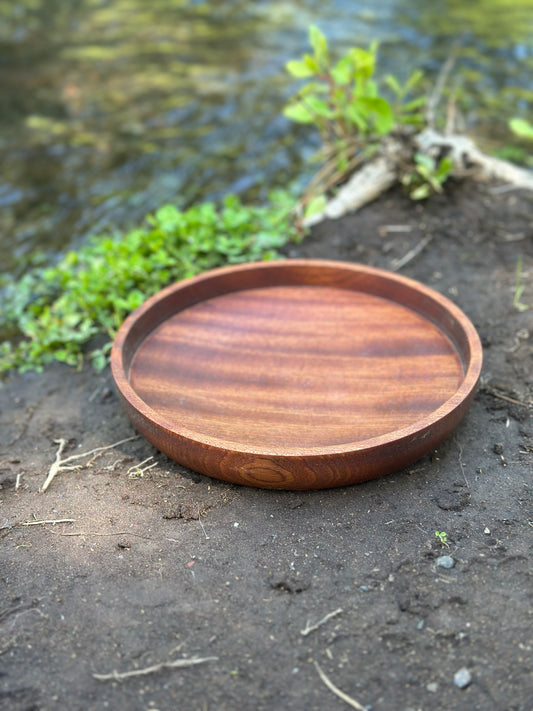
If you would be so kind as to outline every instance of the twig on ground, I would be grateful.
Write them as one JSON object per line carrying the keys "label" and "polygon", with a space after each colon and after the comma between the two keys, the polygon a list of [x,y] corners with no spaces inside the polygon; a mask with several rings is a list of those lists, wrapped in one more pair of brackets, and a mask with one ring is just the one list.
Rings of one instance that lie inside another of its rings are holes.
{"label": "twig on ground", "polygon": [[323,671],[316,660],[314,664],[321,679],[326,686],[337,696],[341,699],[347,704],[358,711],[366,711],[366,708],[354,699],[346,694],[341,690],[337,687],[332,682]]}
{"label": "twig on ground", "polygon": [[308,620],[306,623],[306,627],[300,631],[301,636],[306,636],[312,632],[315,631],[334,617],[342,613],[343,611],[340,607],[332,612],[329,613],[316,623],[314,625],[310,625]]}
{"label": "twig on ground", "polygon": [[469,484],[465,473],[464,464],[462,459],[463,447],[459,442],[457,438],[455,438],[456,444],[458,448],[459,452],[458,459],[462,474],[466,484],[467,488],[469,488]]}
{"label": "twig on ground", "polygon": [[194,657],[189,659],[180,659],[168,662],[164,662],[150,666],[145,668],[137,669],[120,673],[115,670],[111,673],[107,674],[93,674],[92,676],[96,679],[103,681],[111,680],[120,682],[128,678],[155,673],[164,669],[183,668],[189,667],[211,661],[216,661],[219,657],[214,657],[200,658]]}
{"label": "twig on ground", "polygon": [[209,540],[209,537],[206,532],[202,522],[201,519],[200,511],[200,507],[198,504],[198,521],[203,532],[206,540]]}
{"label": "twig on ground", "polygon": [[157,466],[158,462],[154,462],[144,467],[142,466],[154,458],[152,455],[147,458],[139,463],[129,468],[127,472],[128,478],[134,479],[143,477],[145,472]]}
{"label": "twig on ground", "polygon": [[384,237],[391,233],[410,233],[413,229],[411,225],[383,225],[379,230],[380,237]]}
{"label": "twig on ground", "polygon": [[516,405],[528,408],[533,404],[533,402],[524,402],[510,397],[503,394],[491,387],[484,385],[481,389],[491,395],[497,398]]}
{"label": "twig on ground", "polygon": [[58,532],[58,533],[52,531],[55,535],[64,536],[92,536],[107,537],[121,535],[135,536],[141,538],[145,540],[153,540],[153,539],[131,531],[121,531],[105,533],[100,532],[82,531],[63,533]]}
{"label": "twig on ground", "polygon": [[398,259],[393,260],[390,266],[391,271],[398,271],[405,266],[420,254],[427,245],[431,242],[435,235],[429,235],[424,237],[420,242],[402,257]]}
{"label": "twig on ground", "polygon": [[[488,192],[495,195],[502,194],[516,190],[521,187],[514,184],[505,184],[503,185],[497,186],[489,188]],[[523,237],[519,238],[523,240]]]}
{"label": "twig on ground", "polygon": [[19,472],[16,477],[15,490],[18,490],[20,487],[20,483],[22,475],[20,472]]}
{"label": "twig on ground", "polygon": [[22,522],[18,525],[25,526],[31,526],[36,525],[51,524],[53,525],[59,523],[71,523],[75,522],[75,519],[69,519],[58,519],[42,520],[38,520],[26,522]]}
{"label": "twig on ground", "polygon": [[138,439],[136,435],[105,446],[96,448],[90,451],[70,456],[64,459],[61,458],[64,449],[68,441],[62,438],[53,441],[59,445],[56,454],[55,460],[51,466],[45,481],[39,491],[42,493],[47,489],[60,471],[70,471],[83,468],[84,465],[80,464],[71,466],[64,466],[69,462],[83,458],[118,446],[126,442]]}
{"label": "twig on ground", "polygon": [[23,526],[29,526],[49,524],[53,525],[59,523],[71,523],[75,522],[75,519],[69,519],[59,519],[41,520],[37,520],[25,522],[19,522],[12,524],[7,524],[0,526],[0,530],[1,530]]}

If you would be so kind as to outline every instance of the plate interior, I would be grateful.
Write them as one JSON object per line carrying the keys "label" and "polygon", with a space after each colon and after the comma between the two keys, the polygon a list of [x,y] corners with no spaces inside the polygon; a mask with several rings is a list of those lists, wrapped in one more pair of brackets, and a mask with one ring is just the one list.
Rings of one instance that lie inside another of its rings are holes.
{"label": "plate interior", "polygon": [[398,303],[373,294],[342,288],[301,284],[244,289],[205,300],[176,313],[152,330],[138,347],[129,368],[130,385],[145,403],[175,427],[228,442],[235,446],[301,451],[310,448],[347,444],[389,433],[414,423],[435,411],[454,395],[464,378],[464,365],[452,343],[436,325],[417,312]]}

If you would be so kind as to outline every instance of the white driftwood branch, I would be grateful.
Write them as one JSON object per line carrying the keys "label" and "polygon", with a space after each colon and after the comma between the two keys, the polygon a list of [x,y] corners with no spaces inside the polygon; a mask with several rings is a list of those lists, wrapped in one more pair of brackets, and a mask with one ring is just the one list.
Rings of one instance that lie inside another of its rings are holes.
{"label": "white driftwood branch", "polygon": [[407,147],[411,141],[411,155],[416,152],[423,153],[436,158],[443,154],[449,156],[454,164],[452,175],[459,177],[469,176],[482,181],[497,180],[515,187],[533,191],[533,171],[525,169],[508,162],[484,154],[471,139],[465,136],[453,134],[445,136],[430,128],[428,128],[411,138],[406,137],[403,142],[391,140],[381,156],[368,163],[350,177],[320,213],[315,214],[304,220],[304,227],[310,227],[326,219],[337,219],[350,212],[354,212],[380,196],[396,183],[399,177],[401,164],[406,162],[406,157],[409,153]]}
{"label": "white driftwood branch", "polygon": [[417,135],[414,140],[415,144],[421,152],[431,155],[435,155],[442,151],[446,152],[453,161],[454,165],[453,174],[457,176],[472,175],[480,180],[498,180],[528,190],[533,190],[533,171],[525,169],[503,160],[484,154],[468,136],[454,134],[444,136],[433,130],[428,128]]}
{"label": "white driftwood branch", "polygon": [[337,219],[350,212],[354,212],[375,199],[391,187],[397,180],[397,171],[395,165],[388,159],[381,157],[365,165],[361,170],[353,174],[347,182],[339,191],[333,199],[328,202],[324,210],[311,216],[304,221],[304,226],[309,227],[320,222],[325,219]]}

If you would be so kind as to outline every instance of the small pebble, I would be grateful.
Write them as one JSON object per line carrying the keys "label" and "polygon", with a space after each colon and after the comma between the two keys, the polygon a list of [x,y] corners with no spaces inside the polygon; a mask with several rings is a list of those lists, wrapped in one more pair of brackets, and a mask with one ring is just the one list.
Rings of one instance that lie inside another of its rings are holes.
{"label": "small pebble", "polygon": [[469,670],[465,668],[462,668],[455,673],[454,678],[454,683],[458,688],[463,689],[467,687],[471,684],[472,680],[472,676]]}
{"label": "small pebble", "polygon": [[360,589],[364,592],[368,592],[369,591],[369,587],[365,585],[359,585]]}
{"label": "small pebble", "polygon": [[432,683],[427,684],[426,688],[429,692],[434,693],[436,693],[438,690],[438,685],[436,682],[432,682]]}
{"label": "small pebble", "polygon": [[446,569],[450,569],[454,567],[455,566],[455,562],[453,558],[445,555],[446,556],[441,556],[437,558],[436,563],[438,567],[441,567]]}

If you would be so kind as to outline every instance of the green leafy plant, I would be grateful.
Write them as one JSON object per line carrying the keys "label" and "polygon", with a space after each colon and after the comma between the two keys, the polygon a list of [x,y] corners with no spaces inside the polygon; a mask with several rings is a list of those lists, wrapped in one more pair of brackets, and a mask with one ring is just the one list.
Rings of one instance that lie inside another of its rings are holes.
{"label": "green leafy plant", "polygon": [[413,126],[420,127],[425,122],[422,110],[426,99],[421,96],[410,96],[417,90],[422,78],[422,72],[415,72],[404,85],[394,76],[385,76],[381,86],[376,78],[377,46],[374,42],[368,49],[353,47],[337,61],[332,61],[327,39],[317,27],[311,26],[309,36],[312,52],[297,60],[290,60],[286,65],[287,70],[294,78],[306,80],[304,84],[290,100],[284,110],[285,116],[298,123],[313,124],[319,131],[323,144],[321,155],[324,165],[315,180],[310,197],[339,183],[353,169],[377,150],[384,138],[399,127]]}
{"label": "green leafy plant", "polygon": [[438,161],[428,155],[417,153],[414,157],[414,170],[403,175],[401,179],[402,184],[407,188],[411,199],[416,200],[427,199],[431,194],[442,192],[442,185],[449,177],[453,168],[453,161],[448,157],[444,157]]}
{"label": "green leafy plant", "polygon": [[447,535],[448,534],[444,531],[435,531],[435,535],[439,542],[442,547],[444,547],[448,548],[449,546]]}
{"label": "green leafy plant", "polygon": [[88,355],[97,369],[103,368],[107,362],[112,339],[126,315],[151,295],[167,284],[224,264],[267,259],[278,256],[277,250],[297,235],[292,215],[294,200],[287,192],[272,193],[269,205],[262,207],[247,207],[235,196],[228,196],[219,210],[213,203],[203,203],[182,212],[172,205],[163,206],[146,219],[146,225],[121,237],[101,236],[91,238],[80,250],[66,253],[56,265],[31,270],[19,280],[8,282],[3,290],[0,329],[11,337],[0,344],[0,373],[9,370],[40,370],[55,359],[77,367],[83,362],[88,342],[99,336],[104,336]]}

